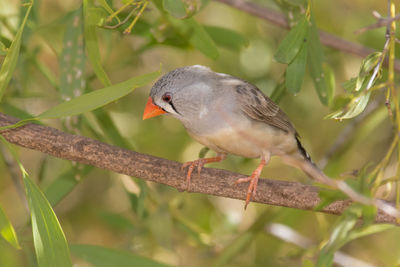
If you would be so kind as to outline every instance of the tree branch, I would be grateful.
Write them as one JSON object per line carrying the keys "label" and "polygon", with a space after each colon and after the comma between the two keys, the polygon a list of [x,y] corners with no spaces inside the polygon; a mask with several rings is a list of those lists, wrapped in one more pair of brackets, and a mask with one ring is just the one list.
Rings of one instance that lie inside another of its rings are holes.
{"label": "tree branch", "polygon": [[[233,7],[257,17],[283,28],[289,29],[289,25],[285,16],[284,15],[267,8],[258,5],[253,3],[240,0],[214,0],[220,2]],[[373,52],[377,51],[376,50],[345,40],[335,35],[326,32],[322,30],[319,30],[320,40],[323,45],[339,50],[362,57],[365,57]],[[395,70],[400,73],[400,61],[396,59],[395,64]],[[387,66],[387,60],[385,60],[384,65]]]}
{"label": "tree branch", "polygon": [[[78,162],[119,173],[144,179],[150,181],[167,185],[183,191],[186,185],[184,177],[186,173],[181,170],[181,163],[152,156],[109,145],[83,136],[68,134],[53,128],[35,124],[28,124],[18,128],[1,131],[1,135],[13,144],[45,153],[60,158]],[[268,179],[260,179],[257,189],[257,194],[253,197],[253,202],[306,210],[312,210],[320,201],[317,187],[294,182],[280,181]],[[224,170],[209,168],[204,168],[199,178],[196,174],[191,181],[191,192],[194,192],[245,200],[247,188],[246,184],[233,185],[237,179],[246,177],[244,175]],[[352,202],[348,201],[338,201],[323,209],[322,212],[338,215]],[[18,120],[10,116],[0,113],[0,127],[16,123]],[[395,218],[379,211],[376,218],[376,222],[396,223]]]}

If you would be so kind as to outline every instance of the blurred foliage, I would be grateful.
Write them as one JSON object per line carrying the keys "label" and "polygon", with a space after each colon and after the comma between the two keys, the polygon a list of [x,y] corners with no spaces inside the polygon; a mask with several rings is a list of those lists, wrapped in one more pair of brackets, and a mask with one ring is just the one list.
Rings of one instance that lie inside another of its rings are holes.
{"label": "blurred foliage", "polygon": [[[287,16],[291,29],[287,32],[250,15],[217,2],[202,0],[102,0],[60,1],[38,0],[31,2],[0,0],[0,111],[24,120],[19,125],[33,120],[40,123],[137,151],[184,162],[212,153],[190,139],[179,122],[167,116],[142,122],[142,113],[151,83],[162,73],[186,65],[200,64],[209,66],[215,71],[232,74],[254,83],[285,110],[302,136],[302,141],[316,162],[320,159],[327,162],[325,171],[328,175],[342,179],[359,193],[369,197],[384,197],[400,206],[399,149],[400,110],[398,100],[397,76],[394,71],[396,22],[391,23],[386,39],[384,28],[368,31],[360,35],[353,35],[355,30],[375,22],[370,13],[374,10],[387,17],[387,2],[358,0],[319,1],[293,0],[253,1],[260,5],[277,10]],[[3,140],[0,187],[0,266],[12,266],[87,266],[319,266],[344,265],[339,256],[347,255],[355,263],[370,264],[365,266],[394,266],[400,264],[400,230],[392,225],[374,224],[375,207],[353,204],[340,216],[253,204],[244,212],[242,201],[178,192],[172,188],[66,161],[10,145]],[[362,58],[325,48],[320,44],[318,28],[374,48],[378,51]],[[264,172],[269,178],[310,182],[304,174],[273,159]],[[225,162],[211,165],[249,174],[256,166],[256,161],[230,155]],[[320,195],[322,201],[316,210],[346,196],[338,190],[322,189]],[[271,232],[269,225],[284,225],[291,231]],[[339,146],[336,141],[346,130],[348,134]],[[384,57],[388,57],[388,69],[383,68]],[[332,145],[337,146],[328,158]]]}

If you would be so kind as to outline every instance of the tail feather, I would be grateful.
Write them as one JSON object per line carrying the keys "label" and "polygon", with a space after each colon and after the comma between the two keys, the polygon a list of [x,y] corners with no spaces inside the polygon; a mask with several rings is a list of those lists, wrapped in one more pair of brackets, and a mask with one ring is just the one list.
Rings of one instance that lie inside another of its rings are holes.
{"label": "tail feather", "polygon": [[297,134],[296,133],[295,137],[299,151],[303,157],[314,165],[316,164],[312,161],[312,160],[310,156],[302,145],[299,139],[301,137]]}
{"label": "tail feather", "polygon": [[[298,156],[292,155],[283,156],[282,158],[287,164],[291,165],[300,169],[304,172],[311,178],[320,182],[326,183],[331,185],[332,184],[330,180],[323,172],[312,160],[310,156],[302,145],[299,139],[300,138],[298,134],[296,134],[295,137],[297,144],[299,154],[296,155]],[[301,158],[299,155],[300,154]]]}

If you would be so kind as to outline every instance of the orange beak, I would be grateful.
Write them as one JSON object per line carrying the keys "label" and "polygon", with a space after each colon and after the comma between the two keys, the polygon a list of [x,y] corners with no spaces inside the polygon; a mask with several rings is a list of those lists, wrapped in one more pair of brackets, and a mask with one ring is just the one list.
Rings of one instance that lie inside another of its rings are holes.
{"label": "orange beak", "polygon": [[143,120],[151,118],[165,113],[167,112],[165,111],[153,103],[152,99],[153,98],[149,97],[146,105],[144,111],[143,116]]}

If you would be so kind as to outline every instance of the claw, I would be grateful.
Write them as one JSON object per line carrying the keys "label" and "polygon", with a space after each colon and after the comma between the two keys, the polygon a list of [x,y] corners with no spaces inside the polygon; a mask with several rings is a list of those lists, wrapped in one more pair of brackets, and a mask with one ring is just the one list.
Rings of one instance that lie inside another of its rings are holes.
{"label": "claw", "polygon": [[197,166],[199,176],[201,171],[201,170],[205,163],[205,159],[197,159],[199,160],[191,161],[187,162],[183,164],[181,168],[182,170],[189,166],[186,177],[186,182],[187,186],[186,190],[189,191],[190,187],[190,185],[191,175],[195,167]]}
{"label": "claw", "polygon": [[245,182],[249,182],[249,185],[247,191],[245,205],[244,209],[246,209],[252,197],[256,195],[256,191],[259,177],[263,168],[267,163],[267,161],[263,157],[259,165],[253,172],[251,176],[245,178],[241,178],[235,181],[235,184],[237,184]]}
{"label": "claw", "polygon": [[226,156],[225,154],[217,154],[217,156],[212,158],[203,158],[196,160],[187,162],[183,164],[182,165],[181,170],[186,169],[184,168],[188,167],[188,171],[186,177],[187,189],[185,190],[189,191],[190,187],[190,185],[191,175],[195,167],[197,166],[198,175],[200,175],[200,173],[204,165],[208,163],[214,162],[218,162],[224,160]]}

